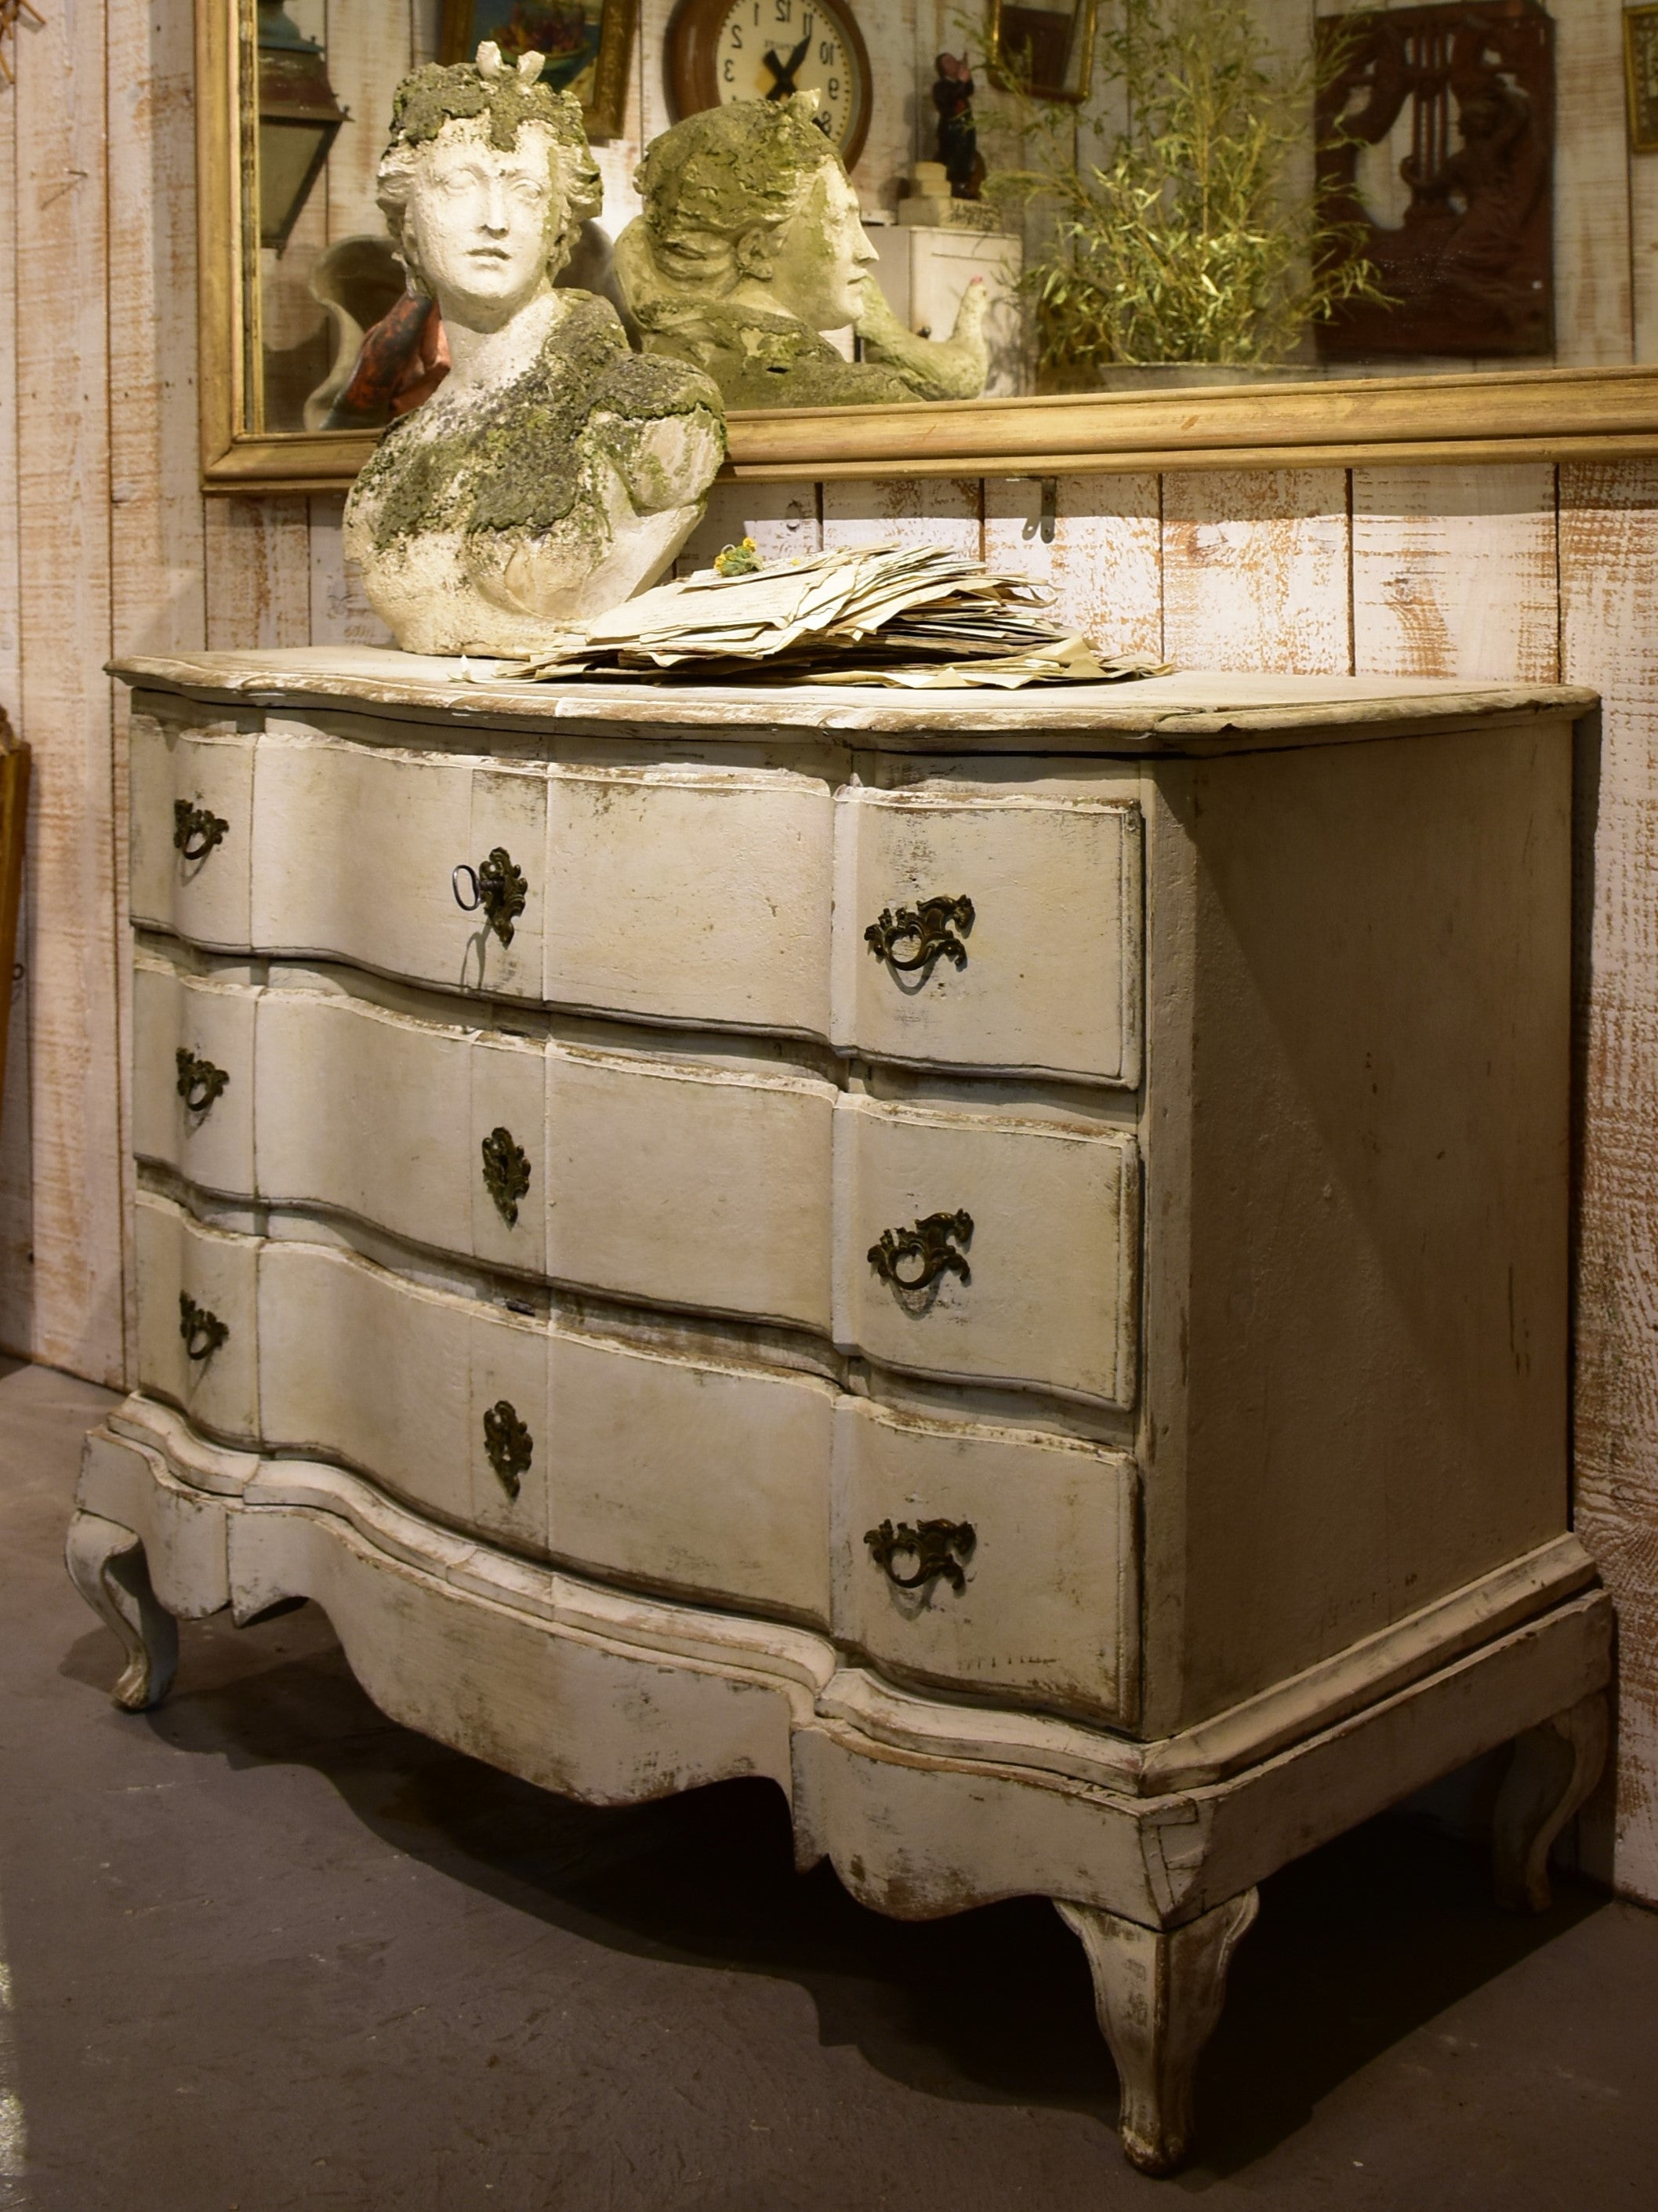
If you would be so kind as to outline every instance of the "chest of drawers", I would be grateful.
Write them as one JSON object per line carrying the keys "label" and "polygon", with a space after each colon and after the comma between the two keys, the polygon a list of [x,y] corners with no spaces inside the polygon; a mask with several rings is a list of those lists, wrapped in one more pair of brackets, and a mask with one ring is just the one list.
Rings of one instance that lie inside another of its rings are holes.
{"label": "chest of drawers", "polygon": [[1538,1901],[1549,1843],[1592,1784],[1603,1751],[1607,1607],[1567,1522],[1566,1360],[1572,717],[1593,702],[1567,691],[1208,676],[1028,696],[518,685],[398,653],[298,652],[131,665],[138,1389],[88,1443],[70,1569],[130,1650],[120,1701],[153,1702],[170,1675],[173,1618],[316,1598],[368,1691],[395,1717],[550,1787],[611,1802],[757,1772],[788,1794],[800,1848],[878,1909],[925,1917],[1015,1893],[1050,1894],[1087,1945],[1136,2162],[1167,2171],[1190,2134],[1190,2074],[1265,1873],[1480,1752],[1520,1740],[1497,1828],[1502,1882]]}

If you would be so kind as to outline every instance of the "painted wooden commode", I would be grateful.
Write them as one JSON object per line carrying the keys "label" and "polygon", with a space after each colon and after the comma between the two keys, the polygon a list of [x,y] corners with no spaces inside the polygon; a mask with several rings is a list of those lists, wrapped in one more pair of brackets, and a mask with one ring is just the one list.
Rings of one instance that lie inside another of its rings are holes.
{"label": "painted wooden commode", "polygon": [[883,1911],[932,1917],[1017,1893],[1051,1895],[1087,1948],[1133,2160],[1166,2172],[1188,2144],[1192,2074],[1264,1875],[1481,1752],[1520,1739],[1497,1820],[1499,1886],[1512,1901],[1546,1902],[1547,1846],[1594,1780],[1604,1751],[1609,1609],[1566,1520],[1566,1322],[1571,724],[1589,696],[1552,689],[1199,675],[1025,696],[505,684],[392,652],[314,650],[131,662],[139,1389],[88,1441],[70,1570],[131,1654],[118,1702],[153,1704],[171,1680],[178,1618],[315,1598],[370,1695],[392,1717],[554,1790],[611,1803],[759,1773],[789,1796],[799,1850]]}

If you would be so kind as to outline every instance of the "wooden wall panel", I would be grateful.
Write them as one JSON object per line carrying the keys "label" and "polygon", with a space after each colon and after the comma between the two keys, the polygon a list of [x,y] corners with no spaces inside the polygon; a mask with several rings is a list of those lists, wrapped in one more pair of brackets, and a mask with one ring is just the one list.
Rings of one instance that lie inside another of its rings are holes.
{"label": "wooden wall panel", "polygon": [[675,573],[683,575],[709,565],[724,548],[752,536],[761,558],[767,561],[797,557],[820,550],[821,532],[816,486],[763,483],[738,485],[720,484],[713,488],[704,518],[677,557]]}
{"label": "wooden wall panel", "polygon": [[309,563],[308,641],[313,644],[331,643],[388,647],[396,641],[362,592],[360,571],[345,559],[342,543],[343,498],[341,495],[312,496],[307,504],[307,538]]}
{"label": "wooden wall panel", "polygon": [[1455,675],[1558,681],[1559,601],[1553,467],[1540,464],[1465,471],[1423,468],[1355,471],[1352,478],[1353,646],[1355,670],[1366,673],[1413,676]]}
{"label": "wooden wall panel", "polygon": [[1621,13],[1609,0],[1550,0],[1556,27],[1557,131],[1554,176],[1555,362],[1559,365],[1613,365],[1631,359],[1631,231]]}
{"label": "wooden wall panel", "polygon": [[1182,471],[1168,475],[1163,483],[1164,649],[1170,659],[1189,667],[1316,673],[1345,672],[1350,667],[1348,481],[1340,471],[1321,470]]}
{"label": "wooden wall panel", "polygon": [[983,487],[985,560],[991,568],[1039,577],[1056,592],[1053,617],[1084,635],[1108,653],[1140,651],[1161,656],[1163,649],[1161,486],[1155,474],[1055,479],[1051,540],[1043,537],[1042,483],[1035,479],[987,480]]}
{"label": "wooden wall panel", "polygon": [[[112,348],[109,373],[111,640],[116,653],[191,649],[206,639],[203,501],[195,480],[197,440],[196,242],[193,214],[194,29],[186,11],[116,7],[110,15],[107,43],[109,77],[110,327],[141,337]],[[120,920],[127,909],[127,693],[118,685],[114,694],[112,860],[115,894],[118,1103],[121,1126],[121,1249],[131,1250],[134,1183],[129,1158],[131,969],[124,957]],[[130,1271],[124,1271],[123,1322],[129,1356],[135,1322]]]}
{"label": "wooden wall panel", "polygon": [[[0,1347],[27,1348],[31,1335],[32,1162],[30,1111],[29,921],[31,908],[27,854],[6,1058],[5,1095],[0,1101]],[[16,723],[21,720],[21,633],[19,621],[19,515],[15,493],[19,432],[16,368],[16,254],[19,204],[16,171],[15,99],[0,95],[0,702]]]}
{"label": "wooden wall panel", "polygon": [[20,722],[34,753],[30,933],[33,1234],[29,1349],[38,1357],[103,1381],[118,1381],[124,1369],[114,854],[116,824],[109,681],[102,671],[111,645],[107,210],[106,194],[106,8],[82,0],[16,42],[15,98],[18,173],[17,301]]}
{"label": "wooden wall panel", "polygon": [[216,650],[259,645],[282,646],[308,643],[310,637],[311,578],[307,501],[298,497],[260,499],[216,497],[205,501],[205,547],[208,647]]}
{"label": "wooden wall panel", "polygon": [[1594,823],[1577,1318],[1576,1479],[1579,1526],[1619,1602],[1619,1719],[1615,1804],[1602,1865],[1625,1889],[1658,1903],[1658,465],[1562,469],[1560,514],[1564,672],[1569,680],[1594,685],[1603,692],[1603,733]]}
{"label": "wooden wall panel", "polygon": [[828,546],[886,543],[925,543],[947,545],[975,559],[981,557],[982,544],[982,487],[979,479],[950,477],[866,482],[847,478],[821,486],[823,545]]}

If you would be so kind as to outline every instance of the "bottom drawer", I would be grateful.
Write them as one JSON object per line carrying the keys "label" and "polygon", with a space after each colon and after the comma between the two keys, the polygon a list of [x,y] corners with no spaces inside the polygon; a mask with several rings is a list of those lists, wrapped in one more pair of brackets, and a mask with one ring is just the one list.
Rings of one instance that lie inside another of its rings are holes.
{"label": "bottom drawer", "polygon": [[[140,1382],[217,1435],[344,1462],[452,1524],[618,1580],[792,1617],[826,1628],[829,1619],[829,1498],[835,1390],[823,1381],[569,1333],[489,1303],[422,1285],[335,1246],[228,1233],[206,1226],[171,1202],[145,1194],[139,1200]],[[196,1357],[180,1333],[180,1292],[194,1300]]]}
{"label": "bottom drawer", "polygon": [[136,1241],[138,1388],[176,1404],[208,1433],[235,1441],[255,1441],[260,1433],[257,1346],[257,1278],[260,1239],[211,1229],[167,1201],[141,1192],[136,1203]]}
{"label": "bottom drawer", "polygon": [[1124,1455],[1067,1439],[913,1419],[864,1400],[843,1399],[837,1409],[834,1481],[834,1626],[836,1640],[901,1680],[963,1688],[1097,1719],[1132,1722],[1138,1630],[1133,1463]]}
{"label": "bottom drawer", "polygon": [[552,1413],[556,1462],[551,1533],[555,1553],[569,1565],[718,1603],[733,1601],[827,1628],[829,1617],[829,1472],[835,1390],[812,1377],[707,1364],[613,1341],[555,1334],[551,1341]]}

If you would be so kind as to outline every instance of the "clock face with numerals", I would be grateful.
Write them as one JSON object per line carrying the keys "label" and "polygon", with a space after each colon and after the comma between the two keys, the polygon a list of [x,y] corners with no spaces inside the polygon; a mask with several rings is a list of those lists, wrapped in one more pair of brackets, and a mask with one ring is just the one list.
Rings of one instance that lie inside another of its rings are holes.
{"label": "clock face with numerals", "polygon": [[793,92],[815,91],[818,97],[818,121],[850,169],[863,145],[872,100],[867,52],[846,0],[682,0],[667,30],[666,58],[669,90],[677,117],[732,101],[783,97]]}

